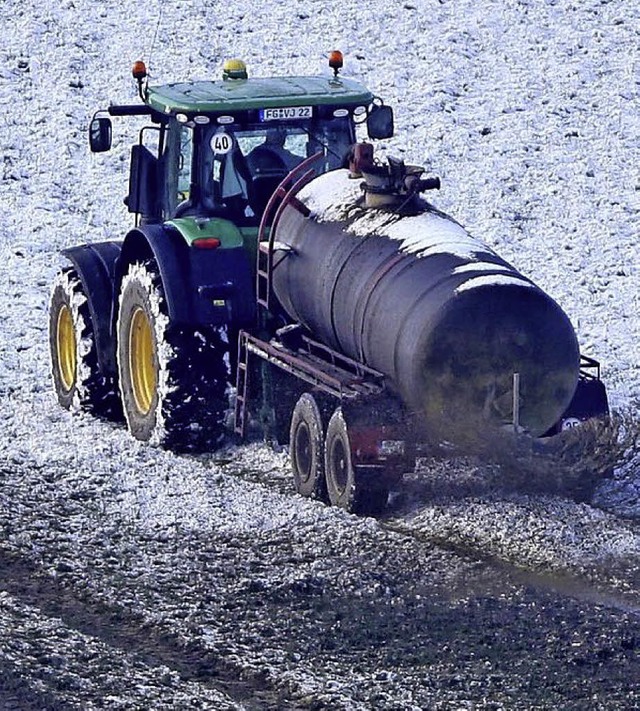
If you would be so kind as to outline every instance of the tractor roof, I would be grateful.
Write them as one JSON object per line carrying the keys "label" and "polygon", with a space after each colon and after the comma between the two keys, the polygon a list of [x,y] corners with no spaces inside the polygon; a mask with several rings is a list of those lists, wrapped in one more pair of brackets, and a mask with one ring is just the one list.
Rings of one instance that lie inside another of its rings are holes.
{"label": "tractor roof", "polygon": [[362,85],[352,80],[309,76],[303,77],[256,78],[176,83],[159,86],[150,86],[145,101],[151,108],[164,114],[179,112],[228,112],[267,108],[328,105],[369,105],[373,99],[372,93]]}

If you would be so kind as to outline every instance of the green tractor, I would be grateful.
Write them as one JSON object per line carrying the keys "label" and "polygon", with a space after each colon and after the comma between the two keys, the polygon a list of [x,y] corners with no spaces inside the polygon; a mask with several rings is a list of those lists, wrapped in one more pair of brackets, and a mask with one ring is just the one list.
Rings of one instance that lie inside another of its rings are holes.
{"label": "green tractor", "polygon": [[61,406],[115,418],[124,416],[132,436],[179,450],[215,448],[222,438],[228,401],[228,384],[235,376],[238,333],[258,327],[256,284],[258,237],[265,210],[278,186],[297,166],[313,157],[313,170],[318,174],[346,165],[359,123],[366,124],[369,138],[386,139],[393,134],[393,111],[361,84],[341,77],[342,57],[335,51],[330,58],[333,76],[249,78],[242,60],[226,61],[222,80],[149,86],[145,64],[136,61],[133,70],[142,104],[112,106],[94,115],[89,128],[90,148],[97,153],[111,149],[113,116],[149,117],[131,151],[129,190],[124,202],[135,217],[135,226],[120,240],[91,243],[63,250],[71,265],[60,272],[53,288],[50,312],[50,342],[54,387]]}

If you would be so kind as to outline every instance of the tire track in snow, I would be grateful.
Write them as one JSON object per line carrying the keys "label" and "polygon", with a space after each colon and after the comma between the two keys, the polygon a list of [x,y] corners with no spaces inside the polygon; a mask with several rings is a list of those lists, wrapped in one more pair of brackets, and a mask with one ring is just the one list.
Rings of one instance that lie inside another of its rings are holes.
{"label": "tire track in snow", "polygon": [[[74,685],[74,664],[86,659],[98,673],[101,667],[111,667],[114,680],[110,709],[124,707],[128,704],[126,691],[117,692],[117,687],[124,689],[135,680],[147,689],[147,700],[154,703],[153,708],[176,708],[175,704],[186,703],[193,699],[206,699],[218,711],[263,709],[264,696],[256,686],[238,679],[238,671],[194,644],[185,649],[184,643],[159,629],[153,629],[121,610],[81,600],[76,593],[57,580],[45,575],[35,565],[0,547],[0,637],[6,637],[0,653],[0,692],[4,691],[10,703],[12,691],[18,692],[19,710],[27,703],[38,709],[60,708],[59,694],[73,698],[76,693],[87,698],[77,707],[85,709],[90,690],[72,692]],[[42,629],[48,629],[53,649],[43,652]],[[30,672],[32,685],[35,679],[35,688],[24,688]],[[20,640],[19,648],[14,648],[16,639]]]}
{"label": "tire track in snow", "polygon": [[[412,538],[424,545],[435,545],[458,555],[485,562],[498,570],[507,570],[527,584],[592,602],[597,602],[625,611],[640,614],[640,526],[594,507],[554,495],[532,495],[495,483],[494,474],[467,460],[434,458],[425,460],[415,472],[407,475],[392,493],[388,510],[376,520],[380,527],[395,534]],[[261,469],[252,468],[242,447],[216,457],[194,457],[202,461],[217,461],[225,472],[268,487],[288,496],[296,496],[287,458],[283,451],[273,453],[271,464],[259,445],[251,446],[260,453]]]}
{"label": "tire track in snow", "polygon": [[[611,708],[627,693],[638,644],[640,622],[629,615],[520,584],[506,571],[411,537],[387,531],[371,519],[361,519],[290,495],[280,496],[268,482],[260,488],[219,473],[209,486],[209,497],[227,496],[229,505],[220,509],[210,505],[210,515],[229,515],[234,496],[264,509],[260,516],[248,509],[240,528],[221,519],[187,531],[164,528],[159,514],[169,505],[171,515],[186,517],[192,488],[206,471],[194,461],[189,467],[181,457],[170,457],[180,481],[169,503],[159,486],[165,475],[147,470],[140,477],[103,483],[99,472],[53,465],[44,470],[24,465],[3,483],[11,524],[4,547],[9,564],[18,557],[13,577],[18,590],[31,577],[42,581],[31,601],[1,598],[9,616],[26,618],[25,625],[12,627],[8,640],[21,643],[23,626],[31,634],[30,645],[40,656],[49,654],[48,638],[72,639],[71,649],[92,647],[95,654],[78,674],[68,676],[83,689],[89,702],[111,692],[113,680],[99,676],[106,654],[126,670],[134,665],[116,640],[115,646],[62,623],[57,592],[48,611],[49,584],[72,598],[67,615],[73,620],[77,603],[91,612],[90,625],[97,624],[135,635],[143,651],[157,655],[156,636],[188,665],[191,651],[209,653],[239,675],[254,694],[244,702],[244,708],[291,710],[314,708],[353,709],[435,708],[489,698],[506,709],[517,698],[539,703],[541,699],[577,709],[597,687],[611,694]],[[94,510],[95,503],[143,480],[160,503],[131,521],[122,505],[108,511]],[[147,685],[130,690],[134,704],[156,691],[154,677],[164,658],[154,656],[140,673]],[[169,667],[169,678],[195,692],[204,708],[225,708],[205,702],[215,689],[197,684],[198,692]],[[272,458],[263,448],[247,451],[261,472]],[[267,524],[264,516],[284,509],[292,515]],[[29,664],[25,675],[34,685],[42,672]],[[531,685],[532,676],[549,687]],[[70,697],[62,688],[59,703]],[[508,669],[501,663],[509,655]]]}

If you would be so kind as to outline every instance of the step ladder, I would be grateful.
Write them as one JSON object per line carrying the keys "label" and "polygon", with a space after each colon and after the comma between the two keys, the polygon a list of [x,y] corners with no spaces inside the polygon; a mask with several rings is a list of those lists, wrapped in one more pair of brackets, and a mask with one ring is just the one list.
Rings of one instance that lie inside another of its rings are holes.
{"label": "step ladder", "polygon": [[247,340],[248,334],[244,331],[240,331],[238,347],[238,358],[236,378],[236,398],[234,410],[234,432],[243,439],[246,433],[248,405],[247,401],[248,397],[249,372],[248,370],[249,352],[247,346]]}
{"label": "step ladder", "polygon": [[269,311],[273,306],[272,281],[274,249],[276,228],[285,208],[290,205],[307,217],[310,213],[309,209],[295,196],[301,189],[316,176],[316,172],[311,166],[323,157],[323,153],[319,152],[304,160],[289,173],[278,186],[268,201],[261,219],[258,235],[256,290],[258,305]]}

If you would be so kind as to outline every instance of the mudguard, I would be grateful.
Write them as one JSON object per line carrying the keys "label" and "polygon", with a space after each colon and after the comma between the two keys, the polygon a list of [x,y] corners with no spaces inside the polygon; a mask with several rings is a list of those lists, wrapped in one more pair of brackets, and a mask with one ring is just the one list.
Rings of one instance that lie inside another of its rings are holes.
{"label": "mudguard", "polygon": [[77,272],[88,300],[88,304],[95,337],[98,359],[101,369],[105,375],[115,375],[116,371],[115,339],[113,337],[113,327],[117,297],[115,277],[118,259],[122,248],[122,242],[110,241],[77,246],[63,250],[62,254],[71,261]]}
{"label": "mudguard", "polygon": [[252,324],[255,317],[255,286],[250,260],[244,247],[201,249],[188,245],[177,230],[168,225],[153,224],[140,226],[126,235],[115,278],[119,283],[130,262],[153,257],[159,268],[170,318],[175,323],[194,326],[199,325],[216,326],[230,324],[238,328]]}

